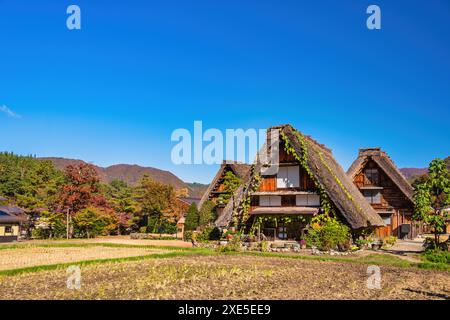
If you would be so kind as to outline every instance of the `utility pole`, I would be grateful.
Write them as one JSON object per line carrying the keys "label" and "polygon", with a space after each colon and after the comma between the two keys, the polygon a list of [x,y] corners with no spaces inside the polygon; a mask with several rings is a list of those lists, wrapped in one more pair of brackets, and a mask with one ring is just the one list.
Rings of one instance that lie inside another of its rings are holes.
{"label": "utility pole", "polygon": [[66,236],[68,240],[69,238],[69,209],[70,211],[69,207],[66,212]]}

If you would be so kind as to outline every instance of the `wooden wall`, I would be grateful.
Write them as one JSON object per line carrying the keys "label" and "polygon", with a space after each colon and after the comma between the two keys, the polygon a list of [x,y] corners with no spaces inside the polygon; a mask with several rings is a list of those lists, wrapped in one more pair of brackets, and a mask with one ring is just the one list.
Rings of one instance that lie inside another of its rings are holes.
{"label": "wooden wall", "polygon": [[[19,234],[19,225],[15,224],[6,224],[4,225],[0,225],[0,236],[18,236]],[[5,232],[6,228],[6,226],[11,226],[12,228],[11,233],[7,233]]]}
{"label": "wooden wall", "polygon": [[[293,188],[294,190],[303,191],[316,191],[315,183],[313,181],[309,176],[305,169],[302,168],[293,155],[287,154],[281,142],[280,145],[279,157],[280,165],[299,165],[300,187],[298,188]],[[261,183],[259,189],[256,191],[260,192],[264,192],[282,190],[288,190],[286,189],[278,189],[276,179],[277,179],[276,174],[272,176],[268,176],[262,177]]]}
{"label": "wooden wall", "polygon": [[[390,217],[391,223],[385,227],[376,229],[377,236],[384,237],[392,235],[395,236],[399,236],[399,226],[402,224],[411,224],[410,238],[417,236],[419,232],[413,225],[411,217],[413,210],[413,204],[402,192],[395,184],[373,160],[367,162],[365,166],[358,175],[355,176],[354,183],[360,188],[367,186],[375,186],[382,187],[381,194],[381,203],[377,204],[371,204],[374,209],[378,212],[392,212]],[[372,184],[366,176],[365,171],[366,168],[378,169],[378,181]]]}
{"label": "wooden wall", "polygon": [[[376,210],[386,210],[394,208],[393,209],[410,211],[412,214],[413,205],[393,182],[384,172],[374,161],[369,161],[363,169],[354,179],[354,183],[360,188],[366,186],[375,186],[384,187],[381,191],[381,204],[372,204],[372,207]],[[379,179],[378,183],[373,185],[369,184],[364,172],[366,168],[377,168],[378,170]]]}

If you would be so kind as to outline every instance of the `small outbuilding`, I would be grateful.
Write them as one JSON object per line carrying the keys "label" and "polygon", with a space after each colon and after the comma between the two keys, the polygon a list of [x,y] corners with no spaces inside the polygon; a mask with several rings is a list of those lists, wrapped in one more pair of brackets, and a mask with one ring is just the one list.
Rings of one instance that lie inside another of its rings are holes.
{"label": "small outbuilding", "polygon": [[6,206],[0,206],[0,242],[10,242],[17,241],[20,235],[22,223],[26,221],[24,210],[20,208],[16,207]]}

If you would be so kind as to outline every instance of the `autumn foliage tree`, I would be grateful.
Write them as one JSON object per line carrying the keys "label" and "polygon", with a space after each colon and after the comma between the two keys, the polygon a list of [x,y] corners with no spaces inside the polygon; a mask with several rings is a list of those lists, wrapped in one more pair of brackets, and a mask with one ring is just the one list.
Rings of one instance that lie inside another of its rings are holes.
{"label": "autumn foliage tree", "polygon": [[75,215],[82,210],[90,206],[92,207],[107,208],[107,203],[105,198],[101,192],[100,185],[100,180],[97,172],[94,166],[84,163],[76,165],[70,165],[65,168],[65,182],[61,187],[55,202],[55,210],[67,214],[69,223],[68,235],[71,237],[73,233],[73,229],[70,222]]}
{"label": "autumn foliage tree", "polygon": [[150,232],[162,232],[169,226],[173,227],[177,221],[181,216],[186,208],[186,206],[180,203],[177,199],[175,190],[172,186],[163,184],[153,180],[148,176],[144,176],[141,180],[135,191],[135,197],[139,206],[139,211],[141,216],[147,219]]}

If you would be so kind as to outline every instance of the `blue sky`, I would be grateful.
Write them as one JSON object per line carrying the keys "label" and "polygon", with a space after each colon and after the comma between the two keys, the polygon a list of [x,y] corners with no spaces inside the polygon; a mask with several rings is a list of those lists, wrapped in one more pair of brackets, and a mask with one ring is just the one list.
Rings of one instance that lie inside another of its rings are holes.
{"label": "blue sky", "polygon": [[[400,167],[425,167],[432,158],[450,156],[449,121],[450,113],[450,4],[447,0],[421,1],[264,1],[229,0],[225,1],[166,1],[0,0],[0,106],[6,106],[17,116],[0,109],[1,150],[40,156],[58,156],[82,159],[103,166],[120,163],[138,164],[170,170],[186,181],[210,182],[218,166],[194,165],[175,166],[170,160],[172,130],[179,128],[192,129],[194,120],[202,120],[204,128],[262,128],[287,122],[330,147],[346,170],[361,147],[382,146]],[[66,8],[71,4],[79,5],[82,12],[82,31],[69,31],[66,27]],[[371,4],[379,5],[382,12],[382,30],[369,31],[366,27],[366,8]]]}

